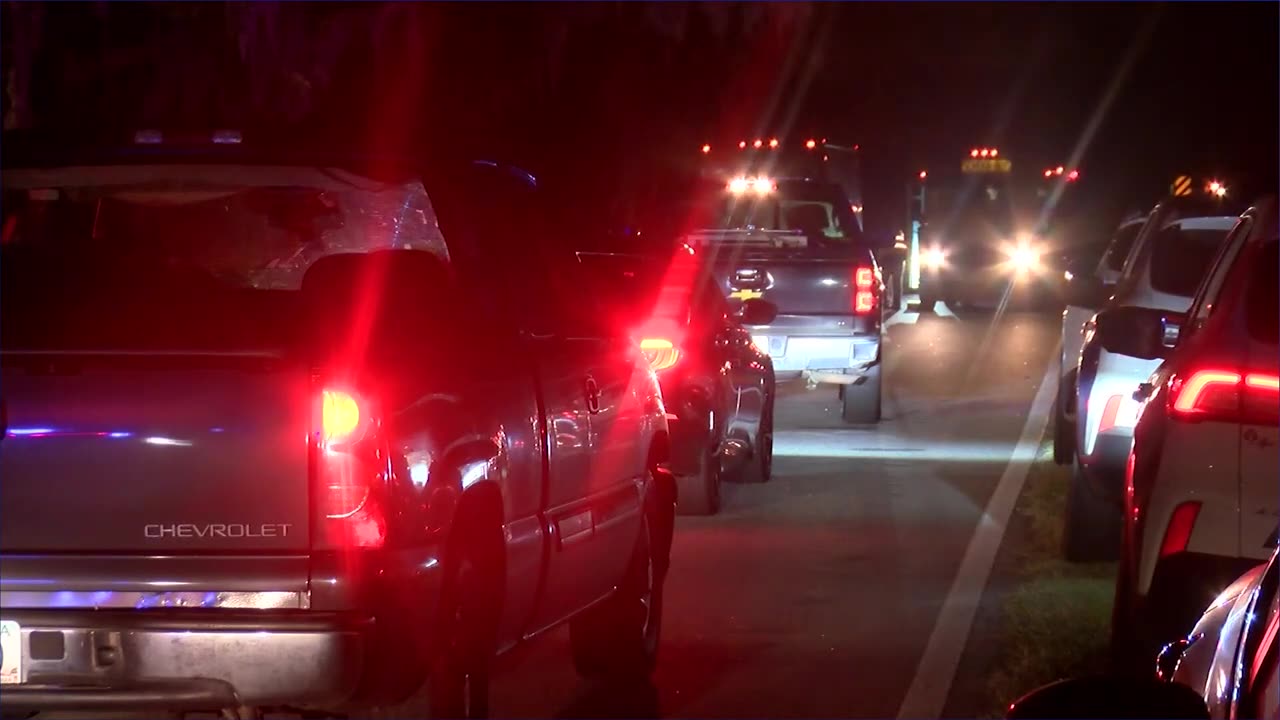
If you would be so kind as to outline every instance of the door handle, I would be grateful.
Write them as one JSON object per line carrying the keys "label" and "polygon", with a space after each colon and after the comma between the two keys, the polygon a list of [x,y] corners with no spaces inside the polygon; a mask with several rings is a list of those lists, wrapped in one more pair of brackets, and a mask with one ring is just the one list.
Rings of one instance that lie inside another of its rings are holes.
{"label": "door handle", "polygon": [[586,405],[589,413],[596,414],[600,412],[600,404],[601,392],[597,382],[593,377],[588,376],[585,381],[584,385]]}

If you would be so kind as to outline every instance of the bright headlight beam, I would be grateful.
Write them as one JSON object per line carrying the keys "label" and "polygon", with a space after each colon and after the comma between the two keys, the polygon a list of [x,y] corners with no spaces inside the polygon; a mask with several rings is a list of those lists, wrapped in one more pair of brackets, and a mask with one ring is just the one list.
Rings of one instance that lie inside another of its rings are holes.
{"label": "bright headlight beam", "polygon": [[934,246],[926,250],[924,257],[925,264],[931,269],[936,270],[944,266],[946,262],[946,253],[942,248]]}

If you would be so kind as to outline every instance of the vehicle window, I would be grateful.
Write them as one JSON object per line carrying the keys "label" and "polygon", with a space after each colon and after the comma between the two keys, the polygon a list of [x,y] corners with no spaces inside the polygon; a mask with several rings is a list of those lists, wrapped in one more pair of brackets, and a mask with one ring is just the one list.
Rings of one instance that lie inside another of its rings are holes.
{"label": "vehicle window", "polygon": [[[4,236],[0,250],[6,330],[4,344],[105,342],[113,345],[242,342],[268,325],[285,323],[308,270],[317,260],[333,255],[395,249],[424,250],[447,262],[449,257],[431,204],[420,182],[387,185],[336,170],[278,167],[132,166],[52,170],[7,170],[4,174]],[[39,336],[17,332],[11,320],[22,317],[48,321],[20,325]]]}
{"label": "vehicle window", "polygon": [[1107,269],[1118,272],[1122,270],[1126,259],[1142,227],[1142,223],[1132,223],[1119,229],[1113,238],[1102,260],[1103,266]]}
{"label": "vehicle window", "polygon": [[862,242],[862,234],[852,211],[838,186],[824,183],[782,180],[775,183],[767,192],[759,193],[750,184],[739,192],[720,182],[699,182],[694,189],[650,209],[646,214],[678,235],[682,234],[724,230],[782,231],[803,236],[810,243],[821,246],[830,245],[843,246]]}
{"label": "vehicle window", "polygon": [[1253,271],[1247,298],[1247,325],[1250,336],[1257,342],[1273,345],[1280,343],[1280,280],[1280,241],[1273,240],[1263,248]]}
{"label": "vehicle window", "polygon": [[1236,225],[1222,245],[1209,273],[1202,285],[1188,312],[1188,324],[1182,335],[1184,339],[1199,329],[1211,314],[1226,278],[1234,264],[1235,258],[1247,239],[1253,222],[1252,218],[1244,218]]}
{"label": "vehicle window", "polygon": [[1150,281],[1153,289],[1159,292],[1191,298],[1227,234],[1226,230],[1186,229],[1179,226],[1173,226],[1165,229],[1153,239],[1150,264]]}

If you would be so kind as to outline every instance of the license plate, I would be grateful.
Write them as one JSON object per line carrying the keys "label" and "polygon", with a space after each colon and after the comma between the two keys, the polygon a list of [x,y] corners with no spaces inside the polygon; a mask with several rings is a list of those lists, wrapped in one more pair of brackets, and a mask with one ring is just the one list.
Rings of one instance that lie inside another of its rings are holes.
{"label": "license plate", "polygon": [[753,336],[753,342],[758,349],[771,356],[785,356],[787,336]]}
{"label": "license plate", "polygon": [[17,684],[22,682],[21,668],[22,656],[21,627],[16,621],[0,621],[0,684]]}

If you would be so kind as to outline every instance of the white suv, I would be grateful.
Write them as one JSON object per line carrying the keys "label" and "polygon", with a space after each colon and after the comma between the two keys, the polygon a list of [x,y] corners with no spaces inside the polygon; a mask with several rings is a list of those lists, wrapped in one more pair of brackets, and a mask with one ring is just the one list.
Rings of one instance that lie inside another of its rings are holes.
{"label": "white suv", "polygon": [[[1070,561],[1113,559],[1118,548],[1119,514],[1123,473],[1139,403],[1132,397],[1135,390],[1159,365],[1158,359],[1144,359],[1111,352],[1094,336],[1092,318],[1084,326],[1082,348],[1078,357],[1074,404],[1074,470],[1068,495],[1064,533],[1064,553]],[[1103,309],[1142,308],[1185,313],[1199,284],[1227,234],[1237,222],[1238,216],[1169,217],[1179,210],[1169,205],[1158,206],[1131,248],[1112,296]],[[1171,327],[1170,342],[1177,331]]]}
{"label": "white suv", "polygon": [[[1280,325],[1280,244],[1274,199],[1244,213],[1218,253],[1187,314],[1123,306],[1098,315],[1096,334],[1109,351],[1146,359],[1168,358],[1136,394],[1142,403],[1125,472],[1123,526],[1112,636],[1119,650],[1150,650],[1155,642],[1184,633],[1204,606],[1236,576],[1271,553],[1280,521]],[[1175,348],[1167,350],[1165,340],[1172,324],[1182,327]]]}
{"label": "white suv", "polygon": [[[1075,395],[1076,373],[1083,341],[1083,328],[1105,300],[1106,296],[1118,281],[1126,259],[1148,216],[1143,215],[1123,221],[1108,242],[1095,267],[1069,269],[1065,279],[1069,290],[1063,315],[1058,392],[1054,418],[1054,458],[1059,465],[1073,462],[1075,443]],[[1075,287],[1084,287],[1083,292],[1075,293],[1069,291]]]}

